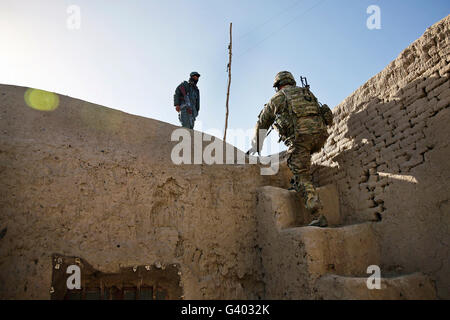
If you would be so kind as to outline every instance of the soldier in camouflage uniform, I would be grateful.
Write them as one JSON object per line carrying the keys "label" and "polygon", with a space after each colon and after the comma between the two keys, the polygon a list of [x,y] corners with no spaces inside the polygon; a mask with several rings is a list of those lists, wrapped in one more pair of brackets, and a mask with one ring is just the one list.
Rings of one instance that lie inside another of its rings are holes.
{"label": "soldier in camouflage uniform", "polygon": [[[265,106],[260,115],[255,130],[255,137],[252,142],[251,153],[262,150],[263,141],[257,142],[257,135],[260,129],[267,129],[274,125],[280,136],[280,141],[284,142],[288,148],[287,152],[288,156],[287,163],[293,174],[292,184],[294,189],[302,195],[306,207],[315,215],[322,206],[312,182],[310,170],[312,154],[321,150],[328,138],[327,127],[333,124],[332,112],[327,105],[321,106],[316,98],[308,87],[297,87],[295,79],[290,72],[284,71],[277,74],[273,85],[278,91]],[[326,218],[322,215],[310,224],[312,226],[327,227]]]}

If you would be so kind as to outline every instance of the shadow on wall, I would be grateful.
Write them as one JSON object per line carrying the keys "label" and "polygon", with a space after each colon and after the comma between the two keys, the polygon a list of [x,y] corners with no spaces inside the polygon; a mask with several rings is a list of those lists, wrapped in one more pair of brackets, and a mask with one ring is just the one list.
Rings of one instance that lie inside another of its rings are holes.
{"label": "shadow on wall", "polygon": [[440,296],[450,296],[450,277],[444,271],[449,270],[450,218],[449,192],[450,170],[449,160],[450,155],[449,136],[450,112],[449,108],[450,90],[448,73],[441,77],[437,73],[431,77],[418,79],[402,88],[386,102],[375,97],[355,107],[353,112],[345,115],[342,109],[337,112],[335,129],[322,152],[314,157],[313,175],[317,184],[324,185],[335,182],[339,190],[341,212],[346,224],[367,221],[382,221],[378,228],[382,237],[384,262],[388,265],[397,261],[408,271],[423,271],[436,275]]}

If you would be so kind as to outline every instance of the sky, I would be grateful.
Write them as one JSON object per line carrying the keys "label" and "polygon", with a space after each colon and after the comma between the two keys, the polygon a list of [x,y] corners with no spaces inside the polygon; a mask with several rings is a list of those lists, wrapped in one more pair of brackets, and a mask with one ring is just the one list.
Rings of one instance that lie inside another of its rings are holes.
{"label": "sky", "polygon": [[[333,108],[373,76],[382,70],[429,27],[450,13],[450,0],[341,0],[281,0],[277,1],[255,0],[169,0],[165,1],[147,0],[0,0],[0,83],[37,88],[66,95],[137,115],[179,125],[177,114],[173,106],[173,94],[177,85],[188,78],[191,71],[198,71],[201,75],[199,83],[201,102],[200,114],[195,129],[222,137],[224,129],[229,35],[229,23],[233,22],[233,52],[229,123],[229,130],[254,128],[260,110],[274,93],[273,80],[277,72],[285,70],[291,71],[299,82],[299,76],[306,76],[313,92],[321,101]],[[366,11],[371,4],[380,8],[380,29],[369,29],[366,22],[373,13]],[[237,142],[229,141],[242,149],[247,147]],[[77,12],[72,10],[73,6],[79,9],[79,19],[75,19]]]}

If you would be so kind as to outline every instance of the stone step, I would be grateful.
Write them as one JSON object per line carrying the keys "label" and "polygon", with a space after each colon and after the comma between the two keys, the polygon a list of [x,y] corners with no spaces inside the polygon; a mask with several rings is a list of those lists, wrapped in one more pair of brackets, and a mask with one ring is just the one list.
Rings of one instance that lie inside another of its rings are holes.
{"label": "stone step", "polygon": [[[266,287],[266,294],[268,299],[281,299],[288,297],[295,299],[304,299],[313,294],[315,280],[327,274],[338,274],[342,276],[366,276],[367,268],[371,265],[381,265],[380,250],[374,229],[374,223],[365,223],[339,227],[318,228],[305,226],[297,227],[310,221],[302,204],[295,192],[272,187],[263,187],[258,190],[257,215],[258,239],[258,245],[261,249],[261,259]],[[329,207],[337,203],[332,198],[337,197],[337,193],[331,187],[319,189],[322,198],[331,200],[323,202],[325,211],[332,212],[336,220],[328,219],[335,222],[339,221],[339,211]]]}
{"label": "stone step", "polygon": [[336,188],[331,186],[319,188],[319,195],[324,206],[324,212],[331,226],[327,228],[321,228],[304,226],[310,221],[311,217],[305,209],[296,192],[273,187],[263,187],[258,190],[257,216],[258,232],[258,245],[260,249],[267,299],[304,299],[312,297],[319,299],[436,299],[435,285],[425,275],[419,274],[382,278],[380,291],[376,289],[370,290],[367,286],[367,267],[374,265],[381,265],[380,248],[373,222],[368,222],[344,226],[339,226],[342,220],[339,213],[339,202]]}
{"label": "stone step", "polygon": [[[313,216],[305,209],[303,201],[297,192],[275,187],[267,186],[259,189],[258,194],[259,204],[263,203],[266,207],[266,212],[272,212],[274,216],[274,222],[278,230],[300,226],[309,224],[313,220]],[[329,224],[329,226],[338,226],[341,222],[339,207],[339,202],[337,190],[334,185],[328,185],[317,189],[319,196],[323,205],[323,208],[320,213],[326,216]]]}
{"label": "stone step", "polygon": [[[257,206],[258,222],[258,240],[266,255],[268,263],[278,263],[277,259],[286,264],[288,260],[295,265],[304,265],[309,276],[316,278],[328,273],[344,275],[365,275],[368,265],[380,265],[380,250],[373,227],[373,223],[365,223],[339,227],[320,228],[314,227],[296,227],[305,224],[306,216],[304,209],[295,192],[273,187],[263,187],[258,190],[258,202]],[[321,194],[326,198],[337,197],[337,193],[330,187],[320,189]],[[334,217],[339,217],[338,211],[328,207],[333,204],[333,200],[324,201],[325,211],[333,212]],[[269,259],[269,253],[279,257],[276,259]],[[290,256],[299,256],[294,262]]]}
{"label": "stone step", "polygon": [[317,188],[318,194],[323,207],[319,212],[319,214],[323,214],[327,218],[329,226],[337,226],[341,225],[342,221],[343,221],[340,212],[340,208],[338,191],[336,186],[332,184],[328,185],[321,187]]}
{"label": "stone step", "polygon": [[421,273],[413,273],[415,274],[405,275],[389,278],[381,278],[381,284],[380,289],[368,289],[367,282],[367,277],[350,277],[334,275],[326,275],[317,280],[315,288],[315,294],[318,299],[335,300],[421,300],[436,299],[436,291],[435,286],[431,280],[425,275]]}
{"label": "stone step", "polygon": [[380,248],[373,227],[373,223],[358,224],[335,228],[300,227],[296,228],[285,229],[280,232],[280,237],[296,238],[303,245],[304,253],[303,257],[305,261],[310,275],[314,278],[330,273],[342,275],[365,275],[369,265],[380,265]]}

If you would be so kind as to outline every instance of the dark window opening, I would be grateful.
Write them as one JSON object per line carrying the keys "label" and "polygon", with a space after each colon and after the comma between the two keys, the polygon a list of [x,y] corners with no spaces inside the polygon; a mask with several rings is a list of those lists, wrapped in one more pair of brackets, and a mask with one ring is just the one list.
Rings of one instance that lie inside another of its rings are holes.
{"label": "dark window opening", "polygon": [[[53,268],[51,298],[53,300],[177,300],[182,298],[182,289],[180,286],[180,277],[179,266],[174,264],[163,267],[145,266],[122,268],[119,273],[103,273],[95,269],[82,259],[73,257],[65,257],[58,255],[54,255],[53,260]],[[67,289],[67,279],[73,274],[67,274],[67,268],[72,265],[76,265],[80,267],[81,279],[81,289]]]}

